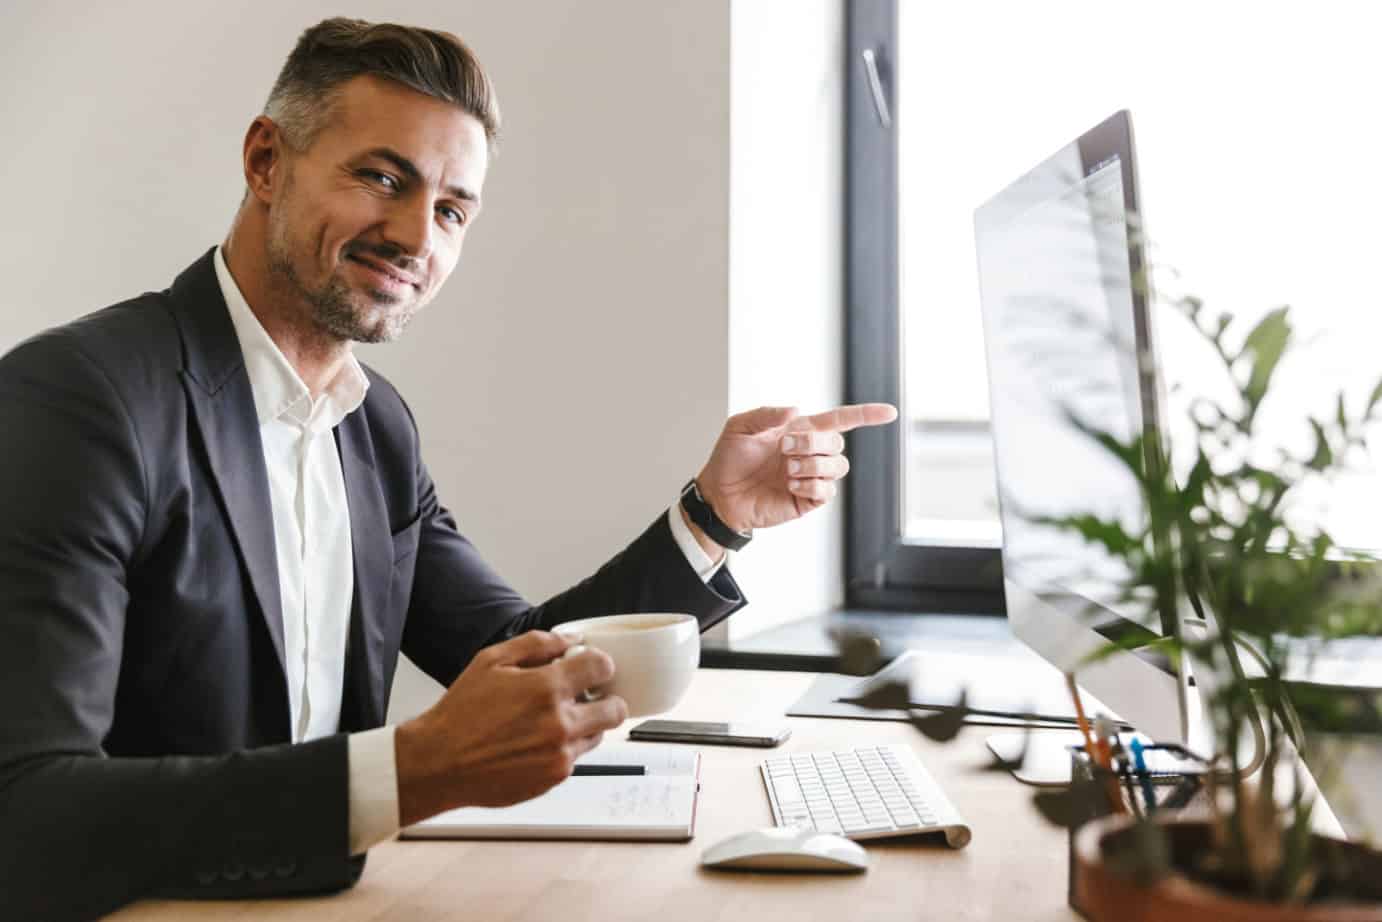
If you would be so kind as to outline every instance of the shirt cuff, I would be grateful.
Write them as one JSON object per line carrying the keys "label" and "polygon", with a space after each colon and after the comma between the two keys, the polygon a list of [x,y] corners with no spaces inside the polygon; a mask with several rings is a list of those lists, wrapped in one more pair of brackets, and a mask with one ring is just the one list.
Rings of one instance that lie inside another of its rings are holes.
{"label": "shirt cuff", "polygon": [[371,846],[399,832],[399,812],[394,738],[396,730],[392,725],[348,735],[349,846],[351,855],[362,854]]}
{"label": "shirt cuff", "polygon": [[704,582],[708,583],[727,562],[729,557],[729,550],[724,551],[719,561],[713,561],[705,552],[682,517],[679,502],[673,504],[668,510],[668,519],[673,537],[689,563]]}

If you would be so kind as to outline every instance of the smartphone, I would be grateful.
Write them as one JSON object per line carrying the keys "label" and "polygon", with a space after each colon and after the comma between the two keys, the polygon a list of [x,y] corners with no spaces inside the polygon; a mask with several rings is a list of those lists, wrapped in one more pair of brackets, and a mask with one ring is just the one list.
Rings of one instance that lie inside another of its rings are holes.
{"label": "smartphone", "polygon": [[673,742],[685,742],[762,747],[775,747],[790,736],[790,728],[785,725],[742,723],[697,722],[653,719],[641,723],[630,730],[628,739],[635,740]]}

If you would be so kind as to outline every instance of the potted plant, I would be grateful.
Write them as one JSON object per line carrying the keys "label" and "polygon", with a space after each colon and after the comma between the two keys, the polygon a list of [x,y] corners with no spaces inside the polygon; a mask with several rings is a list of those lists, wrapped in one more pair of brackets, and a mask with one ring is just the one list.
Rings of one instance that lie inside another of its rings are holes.
{"label": "potted plant", "polygon": [[[1174,476],[1170,446],[1160,443],[1155,428],[1121,440],[1068,412],[1069,423],[1114,457],[1139,486],[1148,515],[1140,530],[1116,519],[1084,514],[1031,521],[1076,533],[1125,565],[1121,597],[1174,624],[1186,599],[1201,629],[1163,638],[1157,644],[1170,656],[1188,659],[1196,675],[1203,708],[1212,724],[1216,750],[1207,761],[1207,812],[1192,818],[1126,813],[1090,823],[1078,831],[1073,852],[1078,902],[1091,919],[1106,922],[1140,919],[1213,920],[1382,920],[1382,854],[1361,845],[1330,840],[1313,834],[1314,787],[1304,782],[1299,756],[1310,744],[1301,727],[1314,723],[1382,727],[1378,697],[1286,680],[1291,658],[1349,638],[1382,636],[1382,572],[1369,557],[1339,548],[1328,533],[1293,514],[1293,500],[1313,481],[1330,480],[1366,450],[1366,429],[1382,415],[1382,383],[1353,404],[1341,393],[1326,416],[1307,418],[1310,447],[1296,452],[1267,445],[1259,422],[1279,367],[1295,342],[1287,308],[1272,311],[1240,336],[1230,315],[1210,316],[1199,299],[1187,296],[1168,301],[1206,344],[1227,381],[1227,400],[1199,397],[1189,404],[1190,438],[1180,447]],[[1058,794],[1037,794],[1039,808],[1048,819],[1069,824],[1091,812],[1082,801],[1105,797],[1107,778],[1091,777]],[[912,713],[912,723],[933,740],[954,737],[966,715],[963,697],[955,707]],[[907,707],[907,688],[883,685],[854,701],[867,707]],[[842,653],[867,651],[867,644],[845,638]]]}

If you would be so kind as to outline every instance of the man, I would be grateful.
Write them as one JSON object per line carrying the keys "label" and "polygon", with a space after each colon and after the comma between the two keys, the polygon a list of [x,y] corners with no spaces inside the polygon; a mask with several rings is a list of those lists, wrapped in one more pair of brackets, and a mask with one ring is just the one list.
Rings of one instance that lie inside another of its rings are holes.
{"label": "man", "polygon": [[[0,624],[0,917],[92,917],[145,894],[244,896],[327,891],[354,883],[367,848],[404,825],[458,805],[509,805],[548,790],[627,713],[618,697],[586,702],[581,693],[612,678],[612,662],[596,650],[562,659],[569,643],[544,629],[573,618],[640,610],[691,611],[706,628],[745,604],[723,561],[753,530],[790,521],[830,500],[846,470],[841,431],[894,419],[891,406],[846,407],[810,418],[768,407],[731,418],[685,497],[589,579],[537,607],[527,604],[483,562],[437,499],[406,404],[389,383],[354,359],[350,343],[394,339],[448,278],[477,214],[499,113],[490,84],[468,48],[447,33],[334,19],[306,31],[242,145],[246,193],[226,240],[178,276],[169,289],[124,302],[23,343],[0,361]],[[399,651],[448,687],[434,707],[396,728],[382,726]]]}

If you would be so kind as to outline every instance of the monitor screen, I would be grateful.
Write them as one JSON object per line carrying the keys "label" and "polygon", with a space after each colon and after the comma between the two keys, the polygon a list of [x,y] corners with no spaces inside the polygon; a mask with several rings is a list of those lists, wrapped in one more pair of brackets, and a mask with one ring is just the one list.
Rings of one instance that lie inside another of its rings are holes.
{"label": "monitor screen", "polygon": [[1143,286],[1134,282],[1143,266],[1139,234],[1129,230],[1129,215],[1137,208],[1130,128],[1125,112],[1117,114],[1013,183],[976,211],[976,237],[1001,522],[1005,580],[1109,637],[1145,634],[1148,641],[1167,629],[1139,599],[1125,596],[1130,575],[1126,563],[1075,531],[1040,520],[1087,515],[1118,523],[1129,537],[1143,535],[1149,522],[1137,480],[1122,461],[1071,422],[1074,418],[1125,443],[1156,422],[1156,383]]}

